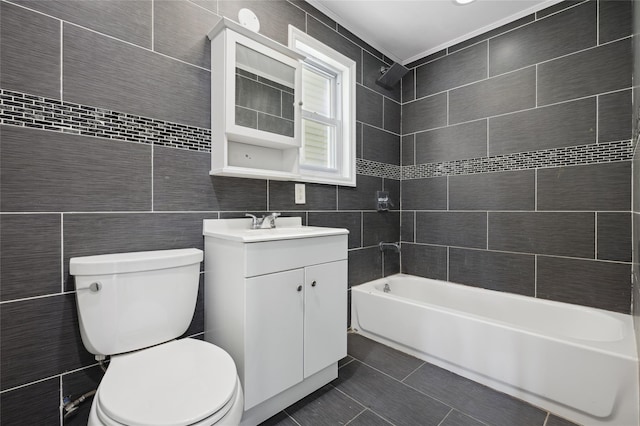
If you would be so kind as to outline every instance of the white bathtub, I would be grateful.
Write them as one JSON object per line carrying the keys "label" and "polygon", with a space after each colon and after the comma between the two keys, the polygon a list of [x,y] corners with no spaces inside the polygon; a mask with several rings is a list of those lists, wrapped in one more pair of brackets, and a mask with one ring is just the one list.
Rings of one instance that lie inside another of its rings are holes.
{"label": "white bathtub", "polygon": [[[580,424],[591,425],[638,426],[639,420],[638,363],[631,316],[612,312],[411,276],[400,274],[352,287],[352,327],[361,334],[488,386],[519,398]],[[389,294],[382,291],[386,282],[390,288]]]}

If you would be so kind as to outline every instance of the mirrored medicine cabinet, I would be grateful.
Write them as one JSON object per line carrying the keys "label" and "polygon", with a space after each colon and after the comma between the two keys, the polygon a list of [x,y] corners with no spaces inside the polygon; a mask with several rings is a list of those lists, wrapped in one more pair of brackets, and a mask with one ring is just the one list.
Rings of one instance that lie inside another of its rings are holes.
{"label": "mirrored medicine cabinet", "polygon": [[226,18],[222,18],[208,35],[211,41],[212,78],[211,85],[212,136],[211,175],[313,182],[355,186],[355,62],[293,27],[289,27],[289,48]]}
{"label": "mirrored medicine cabinet", "polygon": [[262,177],[276,179],[295,179],[298,174],[300,139],[300,128],[296,126],[298,110],[295,106],[299,101],[296,89],[299,85],[301,55],[280,44],[223,17],[210,33],[212,58],[212,165],[211,174],[244,177]]}

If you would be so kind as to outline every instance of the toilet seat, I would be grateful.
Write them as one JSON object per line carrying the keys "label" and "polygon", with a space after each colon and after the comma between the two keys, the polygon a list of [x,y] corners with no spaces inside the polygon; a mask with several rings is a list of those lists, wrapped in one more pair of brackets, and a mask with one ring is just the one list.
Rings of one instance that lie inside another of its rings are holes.
{"label": "toilet seat", "polygon": [[142,426],[183,426],[206,423],[213,424],[227,413],[233,404],[239,387],[235,365],[231,357],[219,347],[203,341],[188,338],[168,342],[151,348],[112,357],[109,367],[101,383],[96,396],[97,410],[98,415],[105,424],[109,423]]}

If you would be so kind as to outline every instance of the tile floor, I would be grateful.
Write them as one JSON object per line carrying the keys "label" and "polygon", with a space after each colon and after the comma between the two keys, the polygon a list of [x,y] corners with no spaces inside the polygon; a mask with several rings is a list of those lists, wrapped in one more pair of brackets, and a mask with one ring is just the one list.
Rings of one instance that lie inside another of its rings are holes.
{"label": "tile floor", "polygon": [[372,426],[394,425],[473,426],[574,426],[574,424],[520,400],[494,390],[356,334],[348,334],[348,356],[339,363],[339,378],[304,399],[292,405],[265,422],[260,426],[331,425]]}

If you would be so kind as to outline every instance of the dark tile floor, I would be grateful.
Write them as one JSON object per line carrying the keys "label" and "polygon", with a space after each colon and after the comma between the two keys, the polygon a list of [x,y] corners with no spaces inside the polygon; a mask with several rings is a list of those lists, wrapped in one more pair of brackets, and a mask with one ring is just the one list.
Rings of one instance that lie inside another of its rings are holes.
{"label": "dark tile floor", "polygon": [[574,424],[520,400],[494,390],[356,334],[348,334],[348,356],[339,363],[339,378],[284,410],[265,422],[260,426],[331,425],[374,426],[393,425],[474,426],[574,426]]}

